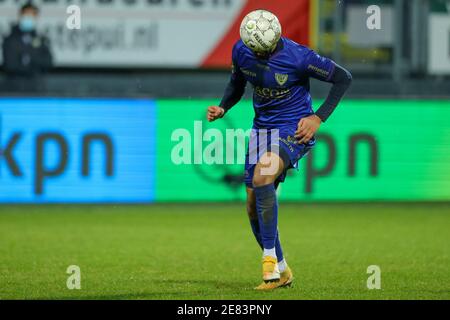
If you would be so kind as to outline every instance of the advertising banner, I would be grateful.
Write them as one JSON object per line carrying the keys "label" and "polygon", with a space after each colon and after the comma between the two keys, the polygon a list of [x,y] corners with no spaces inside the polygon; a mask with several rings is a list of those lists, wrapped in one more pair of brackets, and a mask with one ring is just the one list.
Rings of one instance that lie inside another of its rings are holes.
{"label": "advertising banner", "polygon": [[154,200],[155,148],[155,102],[145,100],[55,99],[0,99],[0,202],[34,203],[71,202],[150,202]]}
{"label": "advertising banner", "polygon": [[[280,186],[280,199],[294,201],[357,201],[385,200],[402,201],[450,200],[450,127],[447,120],[450,116],[450,101],[344,100],[329,120],[321,126],[316,147],[307,157],[301,160],[299,171],[291,170],[286,182]],[[244,176],[243,155],[237,152],[238,139],[229,137],[231,133],[238,133],[236,129],[248,130],[252,126],[253,109],[251,101],[241,102],[230,111],[225,118],[211,124],[203,120],[206,106],[213,105],[218,101],[185,101],[167,100],[158,102],[158,125],[157,136],[158,150],[156,198],[160,201],[196,201],[245,200],[245,190],[242,183]],[[210,153],[215,160],[214,151],[219,152],[222,160],[210,165],[206,156]],[[179,154],[191,165],[173,163],[173,157]],[[173,134],[179,128],[186,130],[190,133]],[[235,158],[234,165],[227,164],[227,157]],[[183,156],[182,151],[189,152],[187,157]],[[200,149],[203,157],[198,155]]]}
{"label": "advertising banner", "polygon": [[[232,201],[245,199],[244,174],[244,159],[253,116],[252,101],[242,101],[229,112],[225,118],[213,123],[204,121],[206,107],[218,102],[205,100],[155,100],[61,99],[12,99],[0,99],[0,203],[96,203],[109,202],[126,203],[186,201]],[[345,100],[329,120],[321,127],[316,148],[300,162],[299,170],[291,170],[285,182],[279,188],[280,200],[300,201],[450,201],[450,128],[447,120],[450,116],[450,103],[446,101]]]}
{"label": "advertising banner", "polygon": [[[57,66],[76,67],[185,67],[193,68],[202,67],[228,68],[231,63],[231,52],[233,44],[239,39],[239,25],[245,14],[256,9],[264,8],[277,14],[284,27],[284,35],[296,41],[307,45],[309,40],[309,0],[287,0],[281,1],[261,0],[85,0],[34,0],[41,10],[38,29],[50,39]],[[8,35],[12,23],[16,22],[20,1],[12,0],[0,0],[0,35]],[[80,29],[72,29],[67,26],[74,26],[74,14],[79,14]],[[77,6],[78,10],[73,11],[71,6]]]}

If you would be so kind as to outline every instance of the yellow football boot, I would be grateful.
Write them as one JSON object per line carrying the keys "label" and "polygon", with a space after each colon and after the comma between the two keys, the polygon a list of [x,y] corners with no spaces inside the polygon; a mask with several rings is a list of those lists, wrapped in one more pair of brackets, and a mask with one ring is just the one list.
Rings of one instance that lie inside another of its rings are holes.
{"label": "yellow football boot", "polygon": [[263,280],[266,282],[278,281],[280,278],[280,273],[279,271],[277,259],[273,257],[267,256],[263,258]]}
{"label": "yellow football boot", "polygon": [[285,271],[281,272],[280,275],[280,279],[277,281],[268,282],[264,282],[257,287],[256,286],[255,290],[266,291],[272,290],[283,287],[290,287],[293,281],[293,274],[290,268],[286,267]]}

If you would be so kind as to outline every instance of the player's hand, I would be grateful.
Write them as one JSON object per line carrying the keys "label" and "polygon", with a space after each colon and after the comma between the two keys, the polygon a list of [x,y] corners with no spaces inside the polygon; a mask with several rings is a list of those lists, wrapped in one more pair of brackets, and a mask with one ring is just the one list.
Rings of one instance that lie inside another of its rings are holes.
{"label": "player's hand", "polygon": [[220,118],[222,118],[225,112],[223,108],[216,106],[209,106],[207,110],[207,120],[210,122],[212,122]]}
{"label": "player's hand", "polygon": [[319,128],[322,122],[320,118],[316,115],[311,115],[311,116],[301,119],[298,125],[298,128],[296,132],[295,137],[298,141],[299,144],[306,144],[312,139]]}

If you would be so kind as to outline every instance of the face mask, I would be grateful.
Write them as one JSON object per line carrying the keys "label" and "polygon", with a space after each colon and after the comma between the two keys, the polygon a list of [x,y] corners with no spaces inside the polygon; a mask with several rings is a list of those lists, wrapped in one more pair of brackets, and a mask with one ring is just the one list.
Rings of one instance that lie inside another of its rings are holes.
{"label": "face mask", "polygon": [[30,32],[35,30],[36,24],[35,18],[31,16],[27,15],[23,16],[22,16],[19,21],[19,28],[24,32]]}

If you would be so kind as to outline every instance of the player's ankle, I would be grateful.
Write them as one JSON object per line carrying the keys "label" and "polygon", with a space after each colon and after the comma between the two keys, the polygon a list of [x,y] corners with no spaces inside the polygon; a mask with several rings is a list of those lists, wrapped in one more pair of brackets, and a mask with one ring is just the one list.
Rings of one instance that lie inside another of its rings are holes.
{"label": "player's ankle", "polygon": [[264,247],[263,258],[267,257],[271,257],[276,259],[277,258],[276,253],[275,247],[271,249],[265,249]]}
{"label": "player's ankle", "polygon": [[279,271],[282,272],[284,272],[287,268],[288,267],[287,263],[285,259],[281,260],[283,261],[278,262]]}

